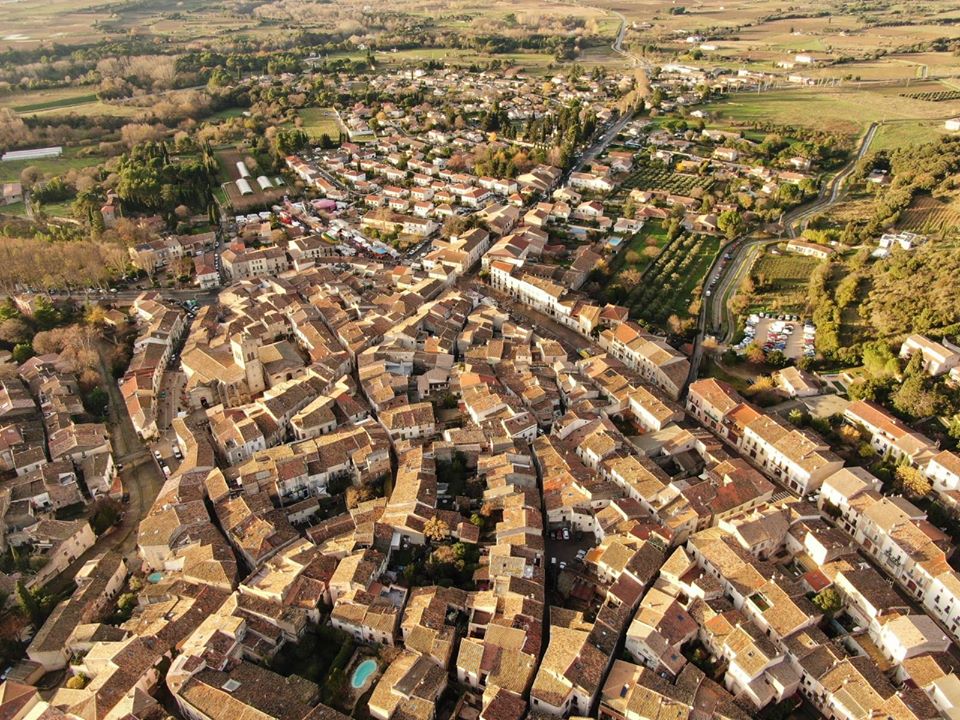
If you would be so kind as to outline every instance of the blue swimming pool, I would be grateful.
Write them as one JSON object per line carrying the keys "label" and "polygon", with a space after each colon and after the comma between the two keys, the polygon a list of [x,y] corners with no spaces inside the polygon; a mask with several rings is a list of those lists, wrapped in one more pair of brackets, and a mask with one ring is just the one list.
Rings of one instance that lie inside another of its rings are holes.
{"label": "blue swimming pool", "polygon": [[151,583],[155,584],[160,582],[163,578],[163,574],[160,572],[155,572],[148,575],[147,580]]}
{"label": "blue swimming pool", "polygon": [[367,659],[360,663],[355,669],[352,675],[351,684],[354,689],[359,689],[364,686],[369,678],[377,669],[377,664],[375,660]]}

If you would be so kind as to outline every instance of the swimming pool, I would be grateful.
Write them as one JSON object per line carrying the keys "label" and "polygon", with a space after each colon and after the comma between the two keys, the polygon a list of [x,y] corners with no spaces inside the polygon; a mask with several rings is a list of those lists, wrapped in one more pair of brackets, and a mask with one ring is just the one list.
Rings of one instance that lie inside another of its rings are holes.
{"label": "swimming pool", "polygon": [[375,660],[371,659],[367,659],[360,663],[355,669],[352,675],[351,682],[351,686],[355,689],[359,689],[364,686],[368,679],[377,669],[377,664]]}
{"label": "swimming pool", "polygon": [[148,582],[155,584],[160,582],[163,578],[163,574],[160,572],[155,572],[150,574],[147,578]]}

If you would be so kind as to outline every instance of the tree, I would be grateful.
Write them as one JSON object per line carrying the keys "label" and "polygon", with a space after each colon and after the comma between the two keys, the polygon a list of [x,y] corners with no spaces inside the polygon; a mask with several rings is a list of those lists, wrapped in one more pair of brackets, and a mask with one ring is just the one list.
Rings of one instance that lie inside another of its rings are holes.
{"label": "tree", "polygon": [[930,493],[932,489],[930,481],[924,476],[920,470],[909,465],[904,464],[897,467],[894,474],[896,486],[905,494],[915,497],[924,497]]}
{"label": "tree", "polygon": [[91,415],[98,418],[105,417],[107,409],[109,405],[109,396],[106,391],[99,387],[94,387],[90,392],[83,395],[82,400],[85,410]]}
{"label": "tree", "polygon": [[430,540],[437,542],[441,542],[449,536],[450,529],[447,523],[442,519],[435,516],[426,522],[423,530],[424,536]]}
{"label": "tree", "polygon": [[30,328],[24,321],[17,318],[12,318],[0,322],[0,340],[14,345],[25,342],[29,339],[31,332]]}
{"label": "tree", "polygon": [[720,214],[717,220],[717,226],[724,234],[728,240],[733,240],[743,233],[745,229],[745,223],[739,212],[735,210],[728,210]]}
{"label": "tree", "polygon": [[20,364],[31,358],[35,354],[32,346],[28,343],[19,343],[14,348],[12,352],[12,359],[18,364]]}
{"label": "tree", "polygon": [[90,519],[90,523],[96,535],[100,535],[110,528],[119,523],[122,509],[120,503],[110,497],[98,499],[94,505]]}
{"label": "tree", "polygon": [[831,617],[843,608],[843,599],[834,587],[826,587],[813,598],[813,602],[827,617]]}
{"label": "tree", "polygon": [[39,601],[34,592],[27,588],[22,580],[18,580],[16,586],[16,591],[18,602],[21,608],[37,629],[43,624],[43,612]]}
{"label": "tree", "polygon": [[81,690],[88,684],[89,680],[85,674],[81,672],[70,677],[65,684],[68,689]]}
{"label": "tree", "polygon": [[751,343],[746,349],[745,355],[749,362],[756,364],[763,364],[766,360],[766,355],[762,348],[757,343]]}
{"label": "tree", "polygon": [[935,381],[922,374],[916,374],[906,378],[899,387],[891,396],[892,403],[896,410],[913,418],[924,418],[942,414],[949,407],[949,399],[944,395]]}
{"label": "tree", "polygon": [[899,362],[887,342],[880,340],[864,343],[862,349],[862,361],[866,370],[876,378],[887,377],[899,373],[900,369]]}

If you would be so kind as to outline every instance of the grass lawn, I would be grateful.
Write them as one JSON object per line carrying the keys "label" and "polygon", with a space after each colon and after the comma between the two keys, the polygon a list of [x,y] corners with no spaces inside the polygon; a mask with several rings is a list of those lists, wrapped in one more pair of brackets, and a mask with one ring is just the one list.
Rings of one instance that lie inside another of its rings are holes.
{"label": "grass lawn", "polygon": [[298,113],[303,121],[303,130],[307,132],[312,138],[316,139],[325,134],[329,136],[335,142],[341,131],[340,125],[337,121],[335,112],[333,108],[324,107],[326,108],[307,108],[299,110]]}
{"label": "grass lawn", "polygon": [[[666,231],[659,221],[648,221],[640,232],[633,235],[624,247],[610,263],[611,272],[617,277],[624,271],[632,269],[643,271],[652,261],[653,257],[643,255],[647,247],[654,246],[662,250],[668,241]],[[633,258],[632,252],[641,255],[641,261],[632,263],[627,260]]]}
{"label": "grass lawn", "polygon": [[886,123],[878,128],[871,145],[871,151],[892,150],[901,147],[919,145],[934,141],[947,134],[942,121],[938,120],[912,121]]}
{"label": "grass lawn", "polygon": [[19,202],[0,206],[0,215],[12,215],[24,217],[26,216],[26,211],[25,204],[21,201]]}
{"label": "grass lawn", "polygon": [[68,200],[63,202],[43,204],[42,207],[42,211],[49,217],[61,217],[72,218],[72,200]]}
{"label": "grass lawn", "polygon": [[209,121],[217,121],[231,119],[241,117],[246,110],[246,108],[241,108],[237,107],[235,108],[228,108],[212,114],[205,119]]}

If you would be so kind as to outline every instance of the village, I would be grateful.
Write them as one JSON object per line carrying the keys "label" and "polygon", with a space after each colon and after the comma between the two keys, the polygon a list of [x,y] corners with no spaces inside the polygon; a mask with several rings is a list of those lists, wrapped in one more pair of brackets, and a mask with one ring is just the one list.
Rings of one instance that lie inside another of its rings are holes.
{"label": "village", "polygon": [[[761,162],[750,148],[761,144],[688,118],[683,129],[617,107],[629,89],[612,80],[552,77],[539,88],[523,76],[448,69],[378,74],[379,91],[415,88],[424,96],[456,93],[468,119],[438,131],[428,103],[338,112],[344,138],[336,148],[307,147],[286,155],[282,182],[237,164],[228,197],[271,196],[204,233],[172,233],[130,248],[131,259],[148,280],[96,298],[108,336],[131,335],[132,354],[110,391],[112,418],[90,418],[62,352],[8,364],[0,390],[2,548],[36,558],[38,568],[0,575],[9,602],[37,603],[34,593],[65,574],[77,584],[36,627],[24,628],[25,657],[5,671],[0,707],[10,720],[73,716],[87,719],[276,717],[284,720],[592,717],[645,720],[673,715],[740,719],[799,708],[834,719],[954,717],[960,704],[960,574],[952,565],[953,541],[921,509],[842,454],[815,430],[748,401],[724,380],[698,377],[688,338],[646,315],[632,288],[616,303],[594,286],[655,226],[690,239],[709,271],[745,227],[775,226],[785,204],[816,193],[823,158],[781,155]],[[842,421],[876,450],[925,476],[940,500],[960,503],[960,459],[868,400],[846,404]],[[534,161],[535,142],[507,137],[484,122],[533,120],[571,102],[594,122],[567,156]],[[762,83],[762,74],[711,75],[678,65],[660,69],[661,109],[696,104],[699,85]],[[960,350],[915,334],[901,347],[904,360],[918,354],[930,375],[960,374]],[[55,518],[63,508],[94,506],[105,497],[124,513],[111,526]],[[811,373],[790,366],[778,372],[778,385],[794,400],[826,393]],[[709,297],[709,272],[677,288],[677,309]],[[830,247],[787,238],[785,252],[829,255]],[[24,291],[12,299],[28,318],[47,296]],[[463,158],[479,145],[490,160],[480,173]],[[159,281],[186,274],[195,297]]]}

